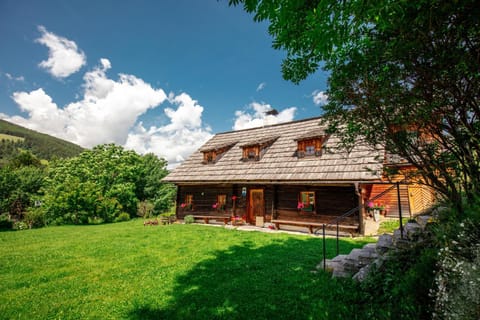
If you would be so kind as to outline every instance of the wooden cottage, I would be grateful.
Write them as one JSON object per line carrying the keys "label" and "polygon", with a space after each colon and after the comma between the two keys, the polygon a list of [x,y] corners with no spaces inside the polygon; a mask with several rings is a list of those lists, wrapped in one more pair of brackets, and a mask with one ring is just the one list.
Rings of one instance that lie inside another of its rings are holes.
{"label": "wooden cottage", "polygon": [[208,222],[213,219],[229,223],[242,222],[260,226],[270,221],[278,227],[293,225],[308,227],[310,231],[348,212],[349,216],[342,220],[340,227],[362,233],[364,220],[369,216],[365,207],[377,195],[381,195],[374,203],[389,215],[396,216],[399,210],[398,194],[403,215],[407,217],[429,205],[431,200],[424,200],[426,194],[422,187],[403,185],[398,190],[385,182],[382,176],[386,158],[383,150],[375,150],[359,143],[350,153],[338,149],[339,137],[327,135],[318,118],[216,134],[163,180],[178,185],[177,202],[177,217],[182,220],[187,214]]}

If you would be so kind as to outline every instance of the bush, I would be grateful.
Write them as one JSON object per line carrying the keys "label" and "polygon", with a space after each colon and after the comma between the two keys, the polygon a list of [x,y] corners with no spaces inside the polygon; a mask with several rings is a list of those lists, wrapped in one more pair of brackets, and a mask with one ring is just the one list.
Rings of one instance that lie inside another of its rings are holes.
{"label": "bush", "polygon": [[147,200],[146,200],[138,203],[137,208],[137,216],[144,218],[148,218],[151,217],[154,209],[154,204]]}
{"label": "bush", "polygon": [[100,218],[102,217],[95,216],[93,217],[89,217],[88,220],[88,224],[95,225],[101,224],[104,223],[104,219]]}
{"label": "bush", "polygon": [[30,209],[29,207],[25,213],[24,220],[24,221],[29,227],[30,228],[39,228],[45,226],[45,212],[39,207],[30,207]]}
{"label": "bush", "polygon": [[438,263],[439,271],[436,276],[435,281],[436,288],[432,292],[432,296],[435,300],[435,310],[434,319],[480,319],[480,223],[467,218],[464,222],[457,223],[457,229],[449,242],[440,250]]}
{"label": "bush", "polygon": [[24,230],[28,229],[28,225],[24,222],[22,221],[18,221],[14,223],[13,228],[15,230]]}
{"label": "bush", "polygon": [[128,213],[124,212],[122,212],[115,220],[115,222],[120,222],[129,221],[130,219],[130,215]]}
{"label": "bush", "polygon": [[398,251],[391,252],[386,260],[376,268],[371,271],[359,289],[363,293],[358,304],[362,306],[362,313],[359,309],[359,314],[364,314],[359,319],[431,319],[433,304],[429,295],[434,282],[434,272],[436,264],[438,251],[434,246],[433,238]]}
{"label": "bush", "polygon": [[188,215],[184,217],[184,223],[186,224],[190,224],[194,223],[195,220],[194,219],[193,215]]}
{"label": "bush", "polygon": [[8,214],[1,214],[0,217],[0,230],[11,230],[13,227],[13,222],[10,218]]}

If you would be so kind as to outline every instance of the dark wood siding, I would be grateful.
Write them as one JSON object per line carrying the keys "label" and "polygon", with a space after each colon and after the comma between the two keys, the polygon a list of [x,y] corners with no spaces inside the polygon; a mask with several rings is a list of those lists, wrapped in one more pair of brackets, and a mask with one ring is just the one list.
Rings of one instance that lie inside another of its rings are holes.
{"label": "dark wood siding", "polygon": [[[264,189],[265,222],[273,218],[278,219],[298,220],[327,221],[331,220],[333,217],[341,215],[358,205],[358,201],[355,192],[354,186],[320,186],[276,185],[249,185],[247,189]],[[242,197],[242,186],[238,185],[210,185],[206,186],[179,186],[178,191],[178,218],[183,219],[184,216],[190,214],[232,214],[243,216],[247,214],[248,196],[248,191],[246,197]],[[310,191],[315,192],[315,207],[313,211],[304,211],[297,209],[299,199],[301,191]],[[216,204],[218,194],[227,194],[227,201],[225,210],[220,212],[212,207],[215,202]],[[188,194],[193,195],[193,207],[190,209],[186,208],[182,209],[181,206]],[[235,204],[235,213],[233,210],[233,194],[237,197]],[[358,214],[351,217],[350,221],[358,221]]]}
{"label": "dark wood siding", "polygon": [[[178,218],[182,219],[189,214],[227,214],[232,212],[233,204],[232,198],[233,192],[233,185],[209,185],[207,186],[178,186],[178,193],[177,214]],[[227,197],[226,205],[224,210],[215,209],[213,206],[217,201],[217,196],[224,193]],[[190,193],[193,197],[193,208],[181,208],[181,204],[185,202],[186,197]]]}
{"label": "dark wood siding", "polygon": [[[358,199],[355,192],[354,186],[349,187],[341,186],[288,186],[280,185],[277,190],[278,199],[277,200],[278,205],[275,218],[279,219],[298,220],[311,220],[328,221],[329,217],[333,217],[341,215],[358,205]],[[299,210],[297,207],[301,191],[311,191],[315,192],[315,207],[313,212]],[[353,220],[358,220],[358,214],[354,214]]]}

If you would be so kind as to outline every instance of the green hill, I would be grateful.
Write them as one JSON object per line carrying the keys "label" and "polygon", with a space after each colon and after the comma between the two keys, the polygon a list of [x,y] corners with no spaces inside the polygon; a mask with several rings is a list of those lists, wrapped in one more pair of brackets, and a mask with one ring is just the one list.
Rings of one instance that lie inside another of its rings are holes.
{"label": "green hill", "polygon": [[66,158],[75,156],[85,150],[82,147],[67,141],[45,134],[28,129],[0,119],[0,163],[12,156],[20,149],[28,150],[41,159],[49,160],[53,158]]}

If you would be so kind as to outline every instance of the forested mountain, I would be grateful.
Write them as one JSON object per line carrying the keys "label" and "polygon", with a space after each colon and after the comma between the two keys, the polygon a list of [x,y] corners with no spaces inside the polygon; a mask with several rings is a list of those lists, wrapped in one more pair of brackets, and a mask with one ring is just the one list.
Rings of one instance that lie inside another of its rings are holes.
{"label": "forested mountain", "polygon": [[0,165],[10,158],[14,157],[21,150],[27,150],[40,159],[44,159],[49,160],[53,158],[67,158],[76,156],[85,150],[77,145],[67,141],[45,134],[28,129],[0,119]]}

